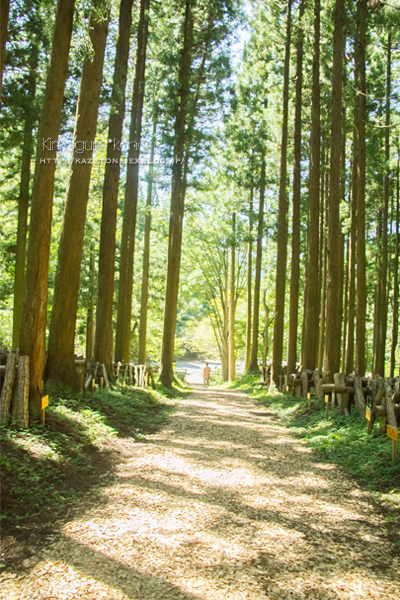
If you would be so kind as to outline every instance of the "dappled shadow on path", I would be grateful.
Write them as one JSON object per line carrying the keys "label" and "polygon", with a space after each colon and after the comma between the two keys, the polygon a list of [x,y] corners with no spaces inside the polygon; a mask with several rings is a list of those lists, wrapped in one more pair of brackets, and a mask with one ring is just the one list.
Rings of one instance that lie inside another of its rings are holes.
{"label": "dappled shadow on path", "polygon": [[[368,494],[359,489],[337,468],[315,462],[307,448],[243,393],[212,389],[199,389],[180,405],[164,430],[123,452],[113,482],[102,490],[104,503],[95,505],[63,528],[63,534],[47,552],[46,559],[28,568],[26,586],[39,577],[47,598],[109,598],[113,600],[151,600],[178,599],[225,600],[294,598],[298,600],[364,598],[391,599],[399,596],[399,563],[395,551],[386,538],[383,518],[371,506]],[[68,590],[66,597],[56,593],[64,587]]]}

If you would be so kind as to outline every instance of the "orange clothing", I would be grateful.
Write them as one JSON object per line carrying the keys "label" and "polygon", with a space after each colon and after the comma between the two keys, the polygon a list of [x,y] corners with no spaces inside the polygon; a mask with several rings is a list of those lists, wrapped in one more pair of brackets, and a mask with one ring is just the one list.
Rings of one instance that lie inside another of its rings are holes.
{"label": "orange clothing", "polygon": [[209,379],[211,373],[211,369],[207,364],[203,369],[203,375],[204,379]]}

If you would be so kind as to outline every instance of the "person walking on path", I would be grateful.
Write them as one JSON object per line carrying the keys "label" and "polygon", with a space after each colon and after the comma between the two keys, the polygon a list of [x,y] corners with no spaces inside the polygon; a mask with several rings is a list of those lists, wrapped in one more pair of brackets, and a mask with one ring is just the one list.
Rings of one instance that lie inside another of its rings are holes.
{"label": "person walking on path", "polygon": [[204,387],[208,387],[209,385],[209,381],[211,372],[211,368],[210,368],[208,363],[206,360],[205,366],[203,369],[203,375]]}

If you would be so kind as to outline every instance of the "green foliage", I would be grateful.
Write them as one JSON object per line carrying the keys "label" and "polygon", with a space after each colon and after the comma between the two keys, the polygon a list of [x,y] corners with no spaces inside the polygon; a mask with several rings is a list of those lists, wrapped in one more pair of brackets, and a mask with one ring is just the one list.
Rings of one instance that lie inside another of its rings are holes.
{"label": "green foliage", "polygon": [[400,493],[400,461],[392,462],[391,455],[391,441],[384,435],[380,435],[376,432],[368,435],[365,419],[361,419],[353,407],[350,417],[340,416],[338,412],[338,407],[330,408],[329,417],[326,417],[324,400],[313,398],[311,409],[305,399],[296,400],[291,396],[281,394],[269,395],[265,393],[256,393],[262,403],[276,412],[287,426],[292,428],[297,436],[305,440],[310,447],[315,450],[319,460],[341,464],[353,477],[373,491]]}
{"label": "green foliage", "polygon": [[[161,390],[155,391],[139,390],[128,387],[124,395],[120,389],[95,394],[91,396],[63,393],[61,397],[53,396],[46,412],[46,426],[34,424],[28,431],[0,428],[2,450],[0,460],[1,470],[2,518],[9,525],[16,519],[26,519],[40,516],[45,519],[60,517],[65,511],[67,502],[78,498],[106,476],[112,465],[112,438],[117,436],[141,439],[147,434],[156,431],[174,407]],[[176,387],[173,398],[182,397],[182,390]]]}
{"label": "green foliage", "polygon": [[328,418],[326,418],[326,406],[324,400],[313,398],[311,408],[308,407],[308,400],[295,398],[291,395],[277,393],[269,393],[266,389],[259,386],[259,381],[247,375],[230,386],[240,389],[250,394],[277,415],[285,425],[291,428],[297,437],[305,440],[308,446],[314,450],[318,460],[329,463],[335,463],[340,465],[363,485],[367,486],[369,490],[383,495],[395,503],[400,501],[400,460],[391,461],[391,441],[377,428],[368,436],[365,418],[361,419],[353,406],[350,417],[340,416],[338,407],[330,408]]}

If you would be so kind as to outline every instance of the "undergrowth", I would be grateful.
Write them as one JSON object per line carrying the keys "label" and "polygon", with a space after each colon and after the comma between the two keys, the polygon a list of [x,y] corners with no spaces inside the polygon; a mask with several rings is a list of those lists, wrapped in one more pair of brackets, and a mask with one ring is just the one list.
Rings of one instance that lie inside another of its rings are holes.
{"label": "undergrowth", "polygon": [[166,393],[162,387],[155,391],[127,388],[124,394],[118,385],[114,391],[97,392],[93,395],[64,393],[50,396],[50,406],[46,410],[46,425],[32,423],[28,430],[20,430],[13,428],[0,428],[1,452],[0,460],[1,472],[1,483],[2,525],[7,527],[34,517],[36,522],[45,522],[56,519],[65,513],[67,503],[80,497],[95,485],[102,485],[102,480],[110,470],[113,459],[109,442],[115,437],[129,437],[139,440],[158,429],[173,408],[170,398],[185,394],[180,387]]}

